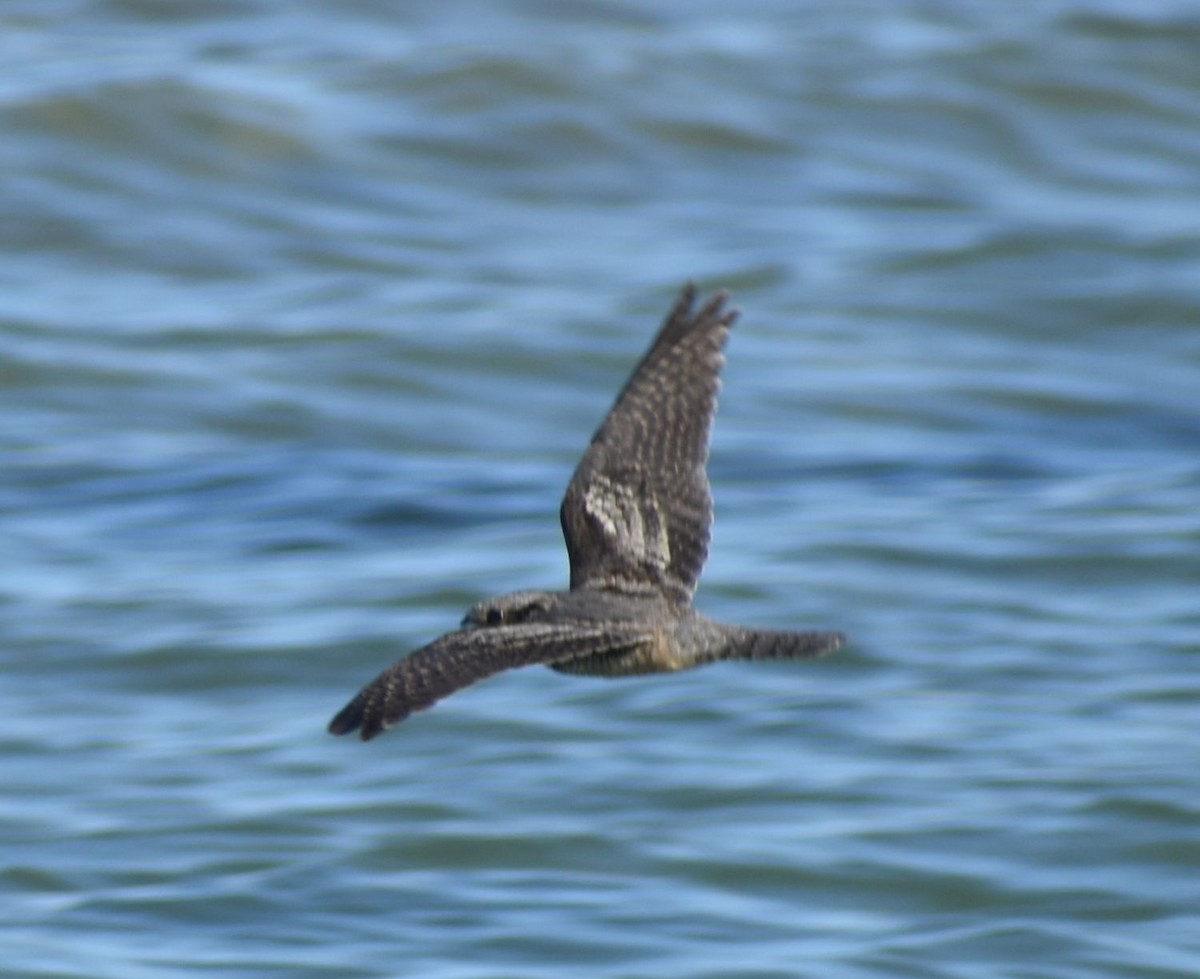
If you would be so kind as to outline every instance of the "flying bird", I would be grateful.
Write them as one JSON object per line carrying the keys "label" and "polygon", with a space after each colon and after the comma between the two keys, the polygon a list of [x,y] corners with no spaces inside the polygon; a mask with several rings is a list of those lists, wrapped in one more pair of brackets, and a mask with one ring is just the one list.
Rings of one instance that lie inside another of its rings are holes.
{"label": "flying bird", "polygon": [[696,289],[686,286],[579,461],[561,504],[560,519],[570,562],[569,591],[520,591],[479,602],[467,612],[460,627],[396,662],[368,684],[331,720],[328,731],[339,736],[358,730],[365,741],[462,688],[504,670],[541,663],[570,674],[613,677],[676,671],[720,661],[811,658],[835,651],[845,640],[841,633],[764,631],[719,623],[693,609],[692,598],[708,551],[713,500],[705,468],[726,339],[739,313],[727,306],[728,294],[720,291],[698,308]]}

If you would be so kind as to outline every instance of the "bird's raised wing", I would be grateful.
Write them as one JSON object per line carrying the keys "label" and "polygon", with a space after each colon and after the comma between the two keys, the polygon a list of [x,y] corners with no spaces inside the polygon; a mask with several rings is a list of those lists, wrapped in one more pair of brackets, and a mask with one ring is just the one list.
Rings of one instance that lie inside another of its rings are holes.
{"label": "bird's raised wing", "polygon": [[407,717],[466,686],[501,671],[534,664],[553,663],[576,657],[631,649],[652,639],[645,627],[618,623],[592,628],[575,625],[534,623],[488,628],[466,629],[448,633],[389,667],[363,689],[331,720],[328,731],[339,736],[361,728],[362,740],[369,740]]}
{"label": "bird's raised wing", "polygon": [[718,293],[696,310],[696,289],[686,286],[652,344],[631,375],[579,463],[567,489],[559,512],[571,566],[571,588],[587,585],[630,591],[654,589],[677,601],[689,603],[706,557],[712,517],[712,498],[705,468],[724,345],[738,312],[726,308],[727,293]]}

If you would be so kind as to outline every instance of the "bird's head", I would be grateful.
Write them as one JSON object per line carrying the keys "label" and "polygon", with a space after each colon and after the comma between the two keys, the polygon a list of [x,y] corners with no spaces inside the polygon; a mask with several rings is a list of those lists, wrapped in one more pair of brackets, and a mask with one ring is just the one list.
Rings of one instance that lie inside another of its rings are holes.
{"label": "bird's head", "polygon": [[524,591],[483,600],[470,608],[461,623],[464,628],[486,628],[523,623],[547,621],[555,603],[555,595],[548,592]]}

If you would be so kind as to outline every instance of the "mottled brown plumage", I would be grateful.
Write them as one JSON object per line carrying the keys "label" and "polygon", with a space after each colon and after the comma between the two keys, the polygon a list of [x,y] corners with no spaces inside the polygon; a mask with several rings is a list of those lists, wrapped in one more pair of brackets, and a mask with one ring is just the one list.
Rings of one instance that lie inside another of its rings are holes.
{"label": "mottled brown plumage", "polygon": [[726,308],[727,294],[719,292],[697,311],[695,287],[688,285],[590,443],[567,488],[560,514],[570,562],[570,591],[520,592],[480,602],[467,613],[460,630],[448,633],[385,670],[336,715],[328,727],[334,735],[359,730],[364,741],[461,688],[500,671],[540,663],[566,673],[600,676],[623,676],[685,669],[716,661],[815,657],[837,649],[844,637],[832,632],[773,632],[729,626],[704,617],[690,605],[706,556],[712,517],[712,498],[705,468],[724,345],[737,313]]}
{"label": "mottled brown plumage", "polygon": [[647,353],[636,367],[578,465],[559,510],[571,566],[570,587],[656,590],[677,602],[690,602],[706,556],[712,517],[712,498],[705,467],[725,342],[738,313],[725,309],[726,293],[719,293],[694,313],[695,290],[690,286],[684,290]]}

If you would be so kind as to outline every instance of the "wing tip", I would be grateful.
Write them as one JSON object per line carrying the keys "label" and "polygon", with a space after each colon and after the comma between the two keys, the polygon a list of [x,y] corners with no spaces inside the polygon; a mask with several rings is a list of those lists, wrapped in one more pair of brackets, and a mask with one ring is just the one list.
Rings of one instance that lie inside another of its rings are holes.
{"label": "wing tip", "polygon": [[342,736],[357,730],[362,725],[362,712],[357,701],[351,701],[331,719],[327,726],[327,730],[331,735]]}
{"label": "wing tip", "polygon": [[360,698],[356,697],[332,718],[327,727],[328,733],[335,736],[343,736],[359,730],[361,741],[368,741],[382,733],[389,726],[378,713],[369,711]]}
{"label": "wing tip", "polygon": [[726,307],[731,297],[731,292],[725,288],[716,289],[703,303],[697,311],[695,308],[697,299],[700,294],[696,280],[690,279],[684,283],[669,319],[683,318],[693,323],[711,320],[715,320],[730,328],[740,316],[740,310],[735,307]]}

